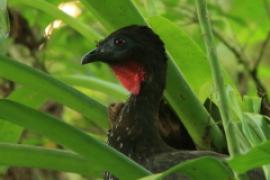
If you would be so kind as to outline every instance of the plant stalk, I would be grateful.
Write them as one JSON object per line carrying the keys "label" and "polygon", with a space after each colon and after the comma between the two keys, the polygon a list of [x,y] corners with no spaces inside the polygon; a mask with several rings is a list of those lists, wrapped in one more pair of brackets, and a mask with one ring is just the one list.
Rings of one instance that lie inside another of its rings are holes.
{"label": "plant stalk", "polygon": [[230,119],[230,112],[228,102],[226,95],[225,85],[224,84],[224,80],[219,62],[218,61],[217,53],[216,52],[216,48],[213,39],[213,34],[207,11],[207,7],[206,2],[205,0],[196,0],[197,10],[199,21],[203,36],[204,36],[204,40],[207,50],[208,58],[210,62],[212,72],[215,84],[216,87],[218,91],[218,95],[220,99],[221,112],[224,129],[227,141],[228,147],[229,152],[232,158],[233,157],[240,152],[239,151],[235,135],[234,130],[233,124]]}

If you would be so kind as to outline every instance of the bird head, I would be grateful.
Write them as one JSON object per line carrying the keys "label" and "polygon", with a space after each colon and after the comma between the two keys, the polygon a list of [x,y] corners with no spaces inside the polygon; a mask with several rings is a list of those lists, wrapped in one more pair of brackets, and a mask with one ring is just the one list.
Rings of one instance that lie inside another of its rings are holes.
{"label": "bird head", "polygon": [[130,26],[124,27],[112,33],[107,37],[103,40],[98,43],[95,49],[89,52],[83,56],[81,63],[86,64],[97,61],[103,62],[109,65],[125,88],[135,95],[139,95],[142,83],[150,77],[152,73],[160,70],[161,66],[165,66],[166,57],[163,43],[157,35],[147,26],[132,25]]}

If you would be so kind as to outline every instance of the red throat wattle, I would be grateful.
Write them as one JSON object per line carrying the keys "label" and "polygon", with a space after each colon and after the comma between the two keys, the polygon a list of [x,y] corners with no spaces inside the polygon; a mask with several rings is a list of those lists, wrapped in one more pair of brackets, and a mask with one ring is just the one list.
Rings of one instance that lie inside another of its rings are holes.
{"label": "red throat wattle", "polygon": [[116,76],[125,88],[130,92],[135,95],[138,95],[140,92],[142,80],[143,82],[145,79],[145,72],[143,67],[137,63],[133,62],[127,62],[129,63],[113,65],[111,66]]}

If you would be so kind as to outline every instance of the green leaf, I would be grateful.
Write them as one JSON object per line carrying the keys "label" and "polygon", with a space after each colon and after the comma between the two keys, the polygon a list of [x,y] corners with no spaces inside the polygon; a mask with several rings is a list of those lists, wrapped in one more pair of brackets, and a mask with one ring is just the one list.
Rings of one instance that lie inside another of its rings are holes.
{"label": "green leaf", "polygon": [[87,88],[101,92],[108,94],[120,100],[123,100],[127,98],[128,97],[128,93],[123,87],[113,83],[96,78],[91,76],[73,75],[68,75],[70,76],[65,76],[57,77],[60,79],[69,84],[76,85],[74,86],[79,86]]}
{"label": "green leaf", "polygon": [[232,179],[233,177],[232,171],[225,165],[225,163],[218,159],[211,157],[204,157],[196,159],[187,161],[177,165],[161,173],[152,175],[141,179],[145,180],[149,180],[162,179],[171,174],[179,172],[184,175],[185,175],[194,180],[211,179],[218,179],[223,180],[228,179]]}
{"label": "green leaf", "polygon": [[[243,113],[243,119],[241,124],[242,126],[242,130],[245,137],[253,147],[255,147],[260,144],[267,141],[269,138],[270,130],[269,123],[267,118],[259,114],[249,113]],[[263,165],[263,170],[267,180],[270,176],[270,167],[269,165],[265,165],[264,167]]]}
{"label": "green leaf", "polygon": [[212,92],[210,91],[204,91],[203,95],[202,92],[204,85],[211,83],[212,81],[210,68],[205,54],[195,42],[183,31],[173,23],[166,19],[158,16],[154,17],[148,18],[148,22],[157,34],[158,33],[161,38],[166,44],[166,48],[170,56],[172,61],[175,63],[182,73],[190,86],[191,86],[196,95],[201,95],[200,100],[204,101],[207,96]]}
{"label": "green leaf", "polygon": [[55,6],[46,1],[42,0],[23,0],[19,1],[16,1],[16,3],[18,3],[26,5],[30,7],[38,9],[55,18],[56,19],[60,19],[67,24],[73,28],[78,32],[88,39],[91,43],[94,43],[94,41],[98,40],[101,36],[94,31],[93,30],[93,29],[89,27],[72,17],[60,10]]}
{"label": "green leaf", "polygon": [[243,113],[242,128],[242,130],[247,139],[253,147],[267,141],[269,138],[270,140],[270,128],[269,124],[270,120],[268,117],[258,114],[252,113]]}
{"label": "green leaf", "polygon": [[98,141],[90,136],[79,130],[59,120],[45,114],[39,112],[35,110],[22,105],[8,100],[0,100],[0,118],[19,125],[29,129],[33,130],[46,136],[50,138],[58,143],[62,144],[78,153],[87,159],[93,166],[91,167],[93,171],[98,175],[107,170],[111,171],[115,175],[122,179],[133,179],[141,177],[149,174],[149,172],[139,165],[122,154],[115,150],[109,146]]}
{"label": "green leaf", "polygon": [[15,142],[13,143],[17,142],[21,134],[22,130],[22,128],[18,126],[11,123],[0,120],[0,142]]}
{"label": "green leaf", "polygon": [[[38,93],[36,92],[29,91],[29,89],[25,87],[23,87],[15,90],[8,98],[8,99],[15,100],[18,102],[25,104],[33,108],[37,108],[41,106],[41,105],[45,100],[46,99],[42,96],[38,95]],[[4,121],[0,119],[0,142],[8,142],[17,143],[23,131],[23,128],[19,126],[6,121]],[[1,170],[2,172],[7,170],[6,168],[2,167],[1,166]]]}
{"label": "green leaf", "polygon": [[[41,104],[45,102],[45,98],[41,96],[36,92],[29,91],[29,89],[25,87],[23,87],[15,90],[8,98],[8,99],[13,100],[19,102],[23,104],[27,104],[29,106],[33,108],[37,108],[41,106]],[[18,126],[5,121],[1,121],[0,119],[0,142],[12,142],[14,143],[18,141],[22,132],[22,128]]]}
{"label": "green leaf", "polygon": [[261,98],[257,97],[244,96],[243,101],[242,108],[244,112],[257,113],[261,112],[260,111],[261,105]]}
{"label": "green leaf", "polygon": [[[170,60],[168,64],[168,69],[170,69],[167,74],[167,87],[165,91],[165,96],[168,101],[171,105],[174,110],[181,119],[187,130],[199,149],[208,149],[212,148],[218,150],[222,150],[226,143],[223,134],[212,119],[206,110],[199,101],[191,89],[183,78],[182,74],[178,71]],[[205,137],[207,133],[207,139]]]}
{"label": "green leaf", "polygon": [[252,169],[257,168],[264,165],[269,164],[270,164],[270,141],[268,141],[252,149],[246,153],[241,155],[237,155],[232,159],[228,160],[228,163],[233,170],[239,173],[244,173]]}
{"label": "green leaf", "polygon": [[145,24],[145,21],[134,6],[132,2],[133,1],[121,0],[116,1],[100,0],[80,0],[99,20],[102,24],[106,26],[108,30],[117,29],[117,28],[132,24]]}
{"label": "green leaf", "polygon": [[44,96],[49,96],[47,97],[56,101],[64,104],[76,110],[103,127],[107,127],[107,123],[106,108],[102,105],[83,94],[71,87],[65,84],[60,81],[53,78],[49,75],[31,68],[1,55],[0,56],[0,77],[3,77],[7,79],[15,81],[29,87],[29,91],[36,91],[40,92]]}
{"label": "green leaf", "polygon": [[241,121],[243,117],[243,113],[241,107],[242,101],[240,96],[239,95],[238,91],[237,91],[229,85],[227,85],[226,90],[226,96],[230,105],[230,107],[229,109],[232,122],[239,122]]}
{"label": "green leaf", "polygon": [[48,169],[62,171],[72,172],[84,175],[89,175],[93,176],[94,175],[98,176],[99,174],[93,170],[91,163],[86,161],[86,160],[77,154],[61,150],[56,150],[48,149],[32,146],[26,145],[22,145],[8,144],[0,143],[0,157],[1,155],[0,164],[3,165],[13,166],[20,167],[43,168]]}

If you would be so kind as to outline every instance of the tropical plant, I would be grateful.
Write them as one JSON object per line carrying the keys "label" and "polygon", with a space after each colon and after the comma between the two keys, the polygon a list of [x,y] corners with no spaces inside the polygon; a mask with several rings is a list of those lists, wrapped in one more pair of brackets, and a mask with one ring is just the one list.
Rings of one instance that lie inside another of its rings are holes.
{"label": "tropical plant", "polygon": [[[113,1],[99,0],[64,1],[60,0],[9,0],[7,10],[7,0],[0,0],[0,80],[0,143],[0,174],[5,175],[10,166],[38,168],[76,173],[79,177],[96,178],[101,177],[103,172],[108,170],[122,179],[160,179],[174,172],[181,172],[194,179],[214,179],[243,178],[248,170],[262,167],[266,178],[270,180],[270,140],[269,128],[270,106],[268,95],[270,88],[267,84],[270,78],[270,67],[267,50],[270,37],[269,25],[270,7],[269,0],[255,2],[250,0],[212,1],[198,0],[194,2],[190,0],[117,0]],[[95,46],[95,43],[114,30],[129,24],[142,24],[150,26],[165,43],[169,60],[165,98],[184,125],[198,149],[220,151],[228,148],[229,156],[223,160],[210,157],[203,157],[181,163],[159,174],[153,174],[132,160],[106,145],[106,133],[108,126],[106,108],[112,102],[126,100],[128,93],[118,83],[107,66],[99,63],[85,67],[80,66],[80,56]],[[218,112],[210,107],[205,109],[204,102],[209,101],[218,106]],[[221,119],[217,119],[214,113],[221,114]],[[6,37],[10,28],[10,37]],[[63,173],[71,179],[71,175]]]}

